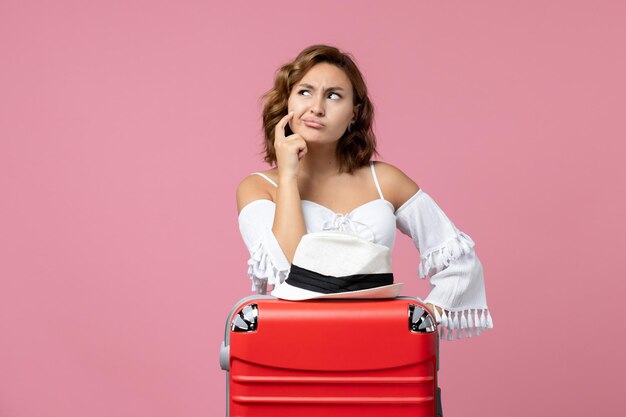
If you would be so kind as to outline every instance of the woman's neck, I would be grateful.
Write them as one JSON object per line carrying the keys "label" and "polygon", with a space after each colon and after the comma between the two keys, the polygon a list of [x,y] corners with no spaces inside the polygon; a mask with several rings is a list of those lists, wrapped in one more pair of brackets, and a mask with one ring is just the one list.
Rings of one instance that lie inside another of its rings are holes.
{"label": "woman's neck", "polygon": [[335,146],[326,146],[322,147],[314,146],[308,146],[307,153],[300,162],[300,173],[307,178],[315,180],[323,180],[334,176],[339,175],[339,162],[336,156],[336,150]]}

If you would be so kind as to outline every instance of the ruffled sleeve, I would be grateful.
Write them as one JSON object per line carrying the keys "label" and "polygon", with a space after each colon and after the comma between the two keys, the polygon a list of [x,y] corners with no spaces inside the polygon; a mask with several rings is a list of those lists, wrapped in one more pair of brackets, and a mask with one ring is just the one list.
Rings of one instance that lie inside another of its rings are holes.
{"label": "ruffled sleeve", "polygon": [[411,238],[420,253],[420,261],[418,271],[420,278],[430,277],[431,291],[424,302],[440,307],[444,312],[440,314],[435,310],[435,316],[440,325],[440,338],[451,340],[455,338],[461,338],[464,332],[469,338],[493,327],[493,322],[487,305],[482,265],[475,252],[475,243],[468,235],[458,229],[429,195],[421,189],[396,210],[396,225],[400,231]]}
{"label": "ruffled sleeve", "polygon": [[238,221],[241,234],[250,254],[248,262],[248,274],[252,282],[252,290],[262,294],[267,294],[267,284],[277,286],[286,279],[290,268],[290,264],[274,235],[272,231],[275,209],[275,205],[272,201],[262,199],[253,201],[247,205],[240,211]]}

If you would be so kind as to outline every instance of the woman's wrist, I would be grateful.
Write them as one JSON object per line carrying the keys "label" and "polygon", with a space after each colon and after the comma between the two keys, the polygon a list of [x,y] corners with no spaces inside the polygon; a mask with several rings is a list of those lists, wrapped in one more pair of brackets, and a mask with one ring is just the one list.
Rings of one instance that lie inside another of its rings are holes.
{"label": "woman's wrist", "polygon": [[289,186],[295,184],[297,187],[297,175],[290,175],[286,174],[284,175],[279,175],[278,180],[278,185]]}
{"label": "woman's wrist", "polygon": [[426,305],[428,309],[435,313],[437,315],[441,316],[443,311],[444,310],[430,303],[427,303]]}

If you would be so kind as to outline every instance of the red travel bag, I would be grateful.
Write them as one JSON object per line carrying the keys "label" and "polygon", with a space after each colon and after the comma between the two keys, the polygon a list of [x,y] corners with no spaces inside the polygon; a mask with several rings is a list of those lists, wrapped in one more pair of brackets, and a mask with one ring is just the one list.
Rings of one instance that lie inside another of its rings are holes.
{"label": "red travel bag", "polygon": [[373,300],[332,300],[286,301],[270,296],[255,295],[245,298],[237,303],[227,319],[225,339],[220,351],[220,365],[227,373],[227,417],[322,417],[441,416],[440,392],[437,382],[438,358],[438,333],[435,319],[419,299],[408,297]]}

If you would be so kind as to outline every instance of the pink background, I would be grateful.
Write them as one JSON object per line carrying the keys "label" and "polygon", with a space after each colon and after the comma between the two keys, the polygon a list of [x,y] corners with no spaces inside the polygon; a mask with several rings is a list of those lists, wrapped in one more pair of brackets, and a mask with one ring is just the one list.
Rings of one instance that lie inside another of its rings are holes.
{"label": "pink background", "polygon": [[[624,160],[626,75],[626,7],[622,1],[319,1],[308,4],[290,1],[257,2],[155,1],[1,1],[0,12],[0,417],[60,416],[223,416],[226,381],[217,361],[226,315],[237,300],[251,293],[245,266],[248,254],[238,231],[234,189],[246,174],[265,169],[260,157],[260,95],[271,86],[275,70],[309,44],[328,42],[352,53],[366,77],[376,109],[376,129],[383,159],[402,168],[439,203],[456,225],[473,238],[484,268],[495,329],[475,339],[442,343],[442,382],[445,416],[623,416],[624,400],[615,377],[624,375],[623,270],[625,239]],[[417,279],[417,253],[409,239],[400,234],[394,253],[395,275],[408,284],[407,294],[426,296],[427,282]]]}

